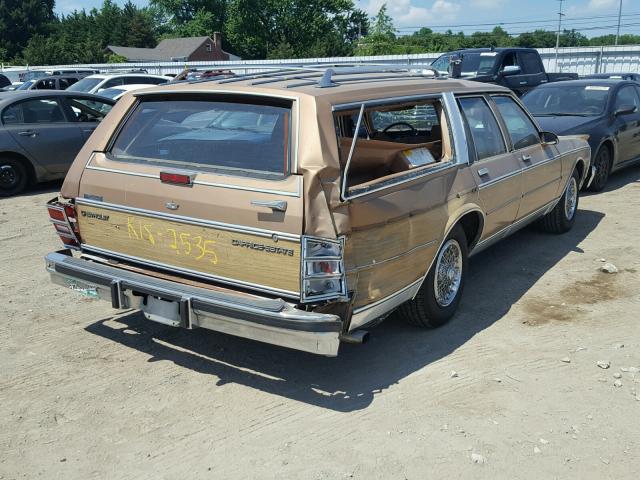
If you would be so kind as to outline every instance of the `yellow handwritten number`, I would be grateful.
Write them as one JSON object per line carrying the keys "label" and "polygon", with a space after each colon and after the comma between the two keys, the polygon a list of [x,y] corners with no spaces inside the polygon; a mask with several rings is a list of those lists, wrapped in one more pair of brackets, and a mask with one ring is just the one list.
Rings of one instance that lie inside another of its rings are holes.
{"label": "yellow handwritten number", "polygon": [[[180,233],[179,236],[181,245],[183,246],[185,255],[190,255],[192,249],[191,244],[188,240],[188,237],[191,235],[187,233]],[[187,238],[186,242],[185,238]]]}

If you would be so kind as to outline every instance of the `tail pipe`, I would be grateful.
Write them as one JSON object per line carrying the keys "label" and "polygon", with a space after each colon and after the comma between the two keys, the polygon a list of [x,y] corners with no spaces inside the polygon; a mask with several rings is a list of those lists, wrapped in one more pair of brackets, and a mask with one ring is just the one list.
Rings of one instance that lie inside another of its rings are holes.
{"label": "tail pipe", "polygon": [[346,343],[357,344],[363,344],[367,342],[369,338],[369,332],[364,330],[354,330],[356,331],[340,334],[340,340]]}

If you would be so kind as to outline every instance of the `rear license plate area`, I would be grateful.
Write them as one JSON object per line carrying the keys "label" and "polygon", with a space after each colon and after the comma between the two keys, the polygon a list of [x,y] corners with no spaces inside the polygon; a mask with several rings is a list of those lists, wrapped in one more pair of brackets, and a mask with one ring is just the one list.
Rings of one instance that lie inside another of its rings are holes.
{"label": "rear license plate area", "polygon": [[171,326],[178,327],[182,325],[180,314],[180,304],[179,302],[160,299],[149,295],[141,305],[141,310],[147,319],[163,324]]}

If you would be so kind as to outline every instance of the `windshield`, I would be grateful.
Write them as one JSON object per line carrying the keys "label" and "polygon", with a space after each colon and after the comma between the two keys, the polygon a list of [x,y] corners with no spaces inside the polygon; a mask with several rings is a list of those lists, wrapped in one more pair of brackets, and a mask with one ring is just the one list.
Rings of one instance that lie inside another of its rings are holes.
{"label": "windshield", "polygon": [[28,90],[35,82],[35,80],[30,80],[23,83],[18,87],[17,86],[16,90]]}
{"label": "windshield", "polygon": [[522,100],[533,115],[540,116],[596,116],[604,112],[609,93],[610,87],[594,85],[557,85],[535,89],[527,93]]}
{"label": "windshield", "polygon": [[69,91],[89,92],[100,83],[104,80],[101,78],[84,78],[66,89]]}
{"label": "windshield", "polygon": [[[483,52],[479,53],[465,53],[461,54],[462,58],[462,76],[473,76],[486,74],[490,73],[493,68],[497,54],[497,52]],[[440,73],[448,73],[450,59],[450,55],[443,55],[433,62],[432,66]]]}
{"label": "windshield", "polygon": [[125,93],[126,93],[126,90],[119,88],[109,88],[100,91],[99,94],[101,96],[113,99],[115,99]]}
{"label": "windshield", "polygon": [[289,171],[290,106],[281,106],[197,100],[145,100],[137,106],[123,127],[111,150],[112,156],[115,160],[132,161],[172,166],[186,167],[244,176],[285,176]]}

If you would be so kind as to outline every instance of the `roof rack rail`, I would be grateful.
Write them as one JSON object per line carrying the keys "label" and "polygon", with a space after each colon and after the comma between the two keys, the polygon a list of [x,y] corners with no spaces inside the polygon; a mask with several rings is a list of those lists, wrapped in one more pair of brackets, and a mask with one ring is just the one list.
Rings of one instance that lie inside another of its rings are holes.
{"label": "roof rack rail", "polygon": [[[258,72],[241,74],[232,77],[199,79],[188,83],[214,82],[218,84],[224,84],[255,80],[251,85],[256,85],[295,80],[301,80],[301,82],[287,85],[287,89],[299,86],[315,85],[319,88],[328,88],[338,86],[342,83],[347,82],[382,79],[381,74],[406,73],[422,75],[427,75],[432,78],[444,78],[441,74],[430,65],[416,64],[393,64],[357,62],[342,64],[308,64],[252,65],[250,69],[262,70]],[[371,75],[366,78],[365,74]]]}

